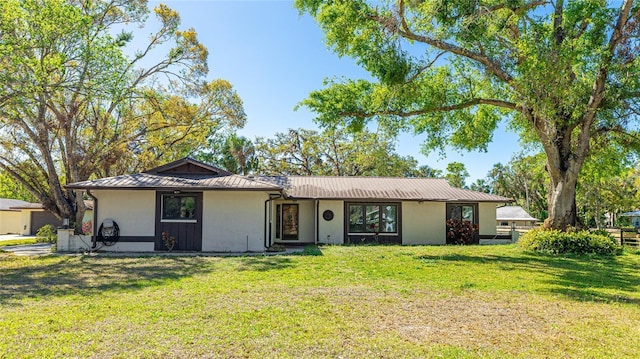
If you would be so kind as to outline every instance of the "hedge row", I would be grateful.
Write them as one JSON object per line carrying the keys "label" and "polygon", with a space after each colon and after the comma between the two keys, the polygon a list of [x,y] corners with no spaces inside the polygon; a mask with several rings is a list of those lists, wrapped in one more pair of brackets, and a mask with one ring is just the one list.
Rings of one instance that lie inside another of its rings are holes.
{"label": "hedge row", "polygon": [[534,229],[523,234],[519,241],[519,245],[524,249],[536,252],[552,254],[572,254],[581,255],[585,254],[608,255],[617,255],[622,253],[622,248],[610,234],[601,231],[595,232],[583,231],[563,232],[556,230],[552,230]]}

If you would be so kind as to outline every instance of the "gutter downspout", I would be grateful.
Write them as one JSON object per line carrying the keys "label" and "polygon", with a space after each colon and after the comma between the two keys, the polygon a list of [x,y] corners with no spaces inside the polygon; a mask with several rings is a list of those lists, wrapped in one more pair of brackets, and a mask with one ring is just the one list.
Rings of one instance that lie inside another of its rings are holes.
{"label": "gutter downspout", "polygon": [[316,245],[318,244],[319,236],[319,201],[317,198],[315,201],[315,233],[314,244]]}
{"label": "gutter downspout", "polygon": [[92,235],[91,239],[92,245],[91,249],[95,249],[97,245],[97,235],[98,227],[97,223],[98,213],[98,199],[92,194],[90,189],[87,189],[86,194],[93,199],[93,228]]}
{"label": "gutter downspout", "polygon": [[[265,220],[264,237],[264,244],[265,248],[269,248],[271,244],[272,228],[272,223],[273,219],[272,212],[272,206],[269,204],[274,200],[282,197],[282,194],[273,195],[275,194],[269,194],[269,199],[265,200],[264,205]],[[266,225],[268,221],[268,226]],[[268,230],[268,235],[266,234]]]}

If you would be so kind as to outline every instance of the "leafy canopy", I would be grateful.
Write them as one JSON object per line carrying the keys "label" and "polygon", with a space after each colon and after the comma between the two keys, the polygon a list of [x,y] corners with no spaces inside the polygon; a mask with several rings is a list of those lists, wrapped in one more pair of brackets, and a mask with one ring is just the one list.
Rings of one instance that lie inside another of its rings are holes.
{"label": "leafy canopy", "polygon": [[83,200],[75,192],[64,188],[65,183],[82,181],[98,176],[109,176],[143,169],[190,153],[204,146],[221,128],[243,126],[245,119],[242,102],[226,80],[206,81],[208,49],[198,41],[195,29],[180,29],[180,19],[177,12],[161,3],[152,10],[160,25],[152,31],[144,47],[130,55],[124,50],[134,36],[127,30],[134,26],[143,27],[150,12],[146,0],[5,0],[0,3],[0,170],[19,183],[57,216],[82,218]]}
{"label": "leafy canopy", "polygon": [[327,127],[341,126],[358,131],[374,120],[384,129],[429,134],[422,149],[444,151],[447,145],[462,150],[485,150],[499,121],[509,121],[510,127],[518,131],[524,141],[538,143],[544,152],[551,186],[549,208],[550,226],[559,229],[576,223],[575,191],[578,175],[592,151],[612,146],[628,151],[637,151],[640,140],[637,121],[640,93],[640,4],[631,0],[620,1],[590,0],[586,1],[484,0],[384,1],[296,0],[297,9],[313,16],[325,33],[327,45],[338,55],[352,57],[378,81],[354,80],[328,81],[324,89],[312,92],[302,103],[318,114],[317,120]]}

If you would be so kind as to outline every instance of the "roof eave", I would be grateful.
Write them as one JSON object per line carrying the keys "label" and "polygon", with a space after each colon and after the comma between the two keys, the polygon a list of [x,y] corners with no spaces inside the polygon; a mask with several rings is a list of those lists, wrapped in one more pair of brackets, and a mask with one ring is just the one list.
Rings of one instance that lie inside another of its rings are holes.
{"label": "roof eave", "polygon": [[182,191],[216,191],[220,190],[239,191],[280,191],[280,188],[275,187],[273,188],[255,188],[251,187],[247,188],[241,187],[208,187],[204,186],[182,187],[174,187],[176,186],[165,187],[155,186],[151,187],[129,186],[64,186],[68,189],[85,190],[148,190],[175,191],[177,190]]}

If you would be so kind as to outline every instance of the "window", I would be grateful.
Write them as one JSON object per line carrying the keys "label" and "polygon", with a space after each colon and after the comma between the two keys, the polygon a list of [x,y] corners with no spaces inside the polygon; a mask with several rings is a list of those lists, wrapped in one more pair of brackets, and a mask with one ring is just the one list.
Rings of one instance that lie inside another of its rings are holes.
{"label": "window", "polygon": [[456,219],[461,220],[472,223],[476,223],[474,220],[474,205],[450,205],[450,214],[449,219]]}
{"label": "window", "polygon": [[178,195],[163,195],[162,202],[162,221],[196,221],[196,216],[195,212],[196,208],[196,196]]}
{"label": "window", "polygon": [[348,207],[349,218],[348,233],[392,233],[394,234],[398,232],[397,223],[397,204],[349,204]]}

